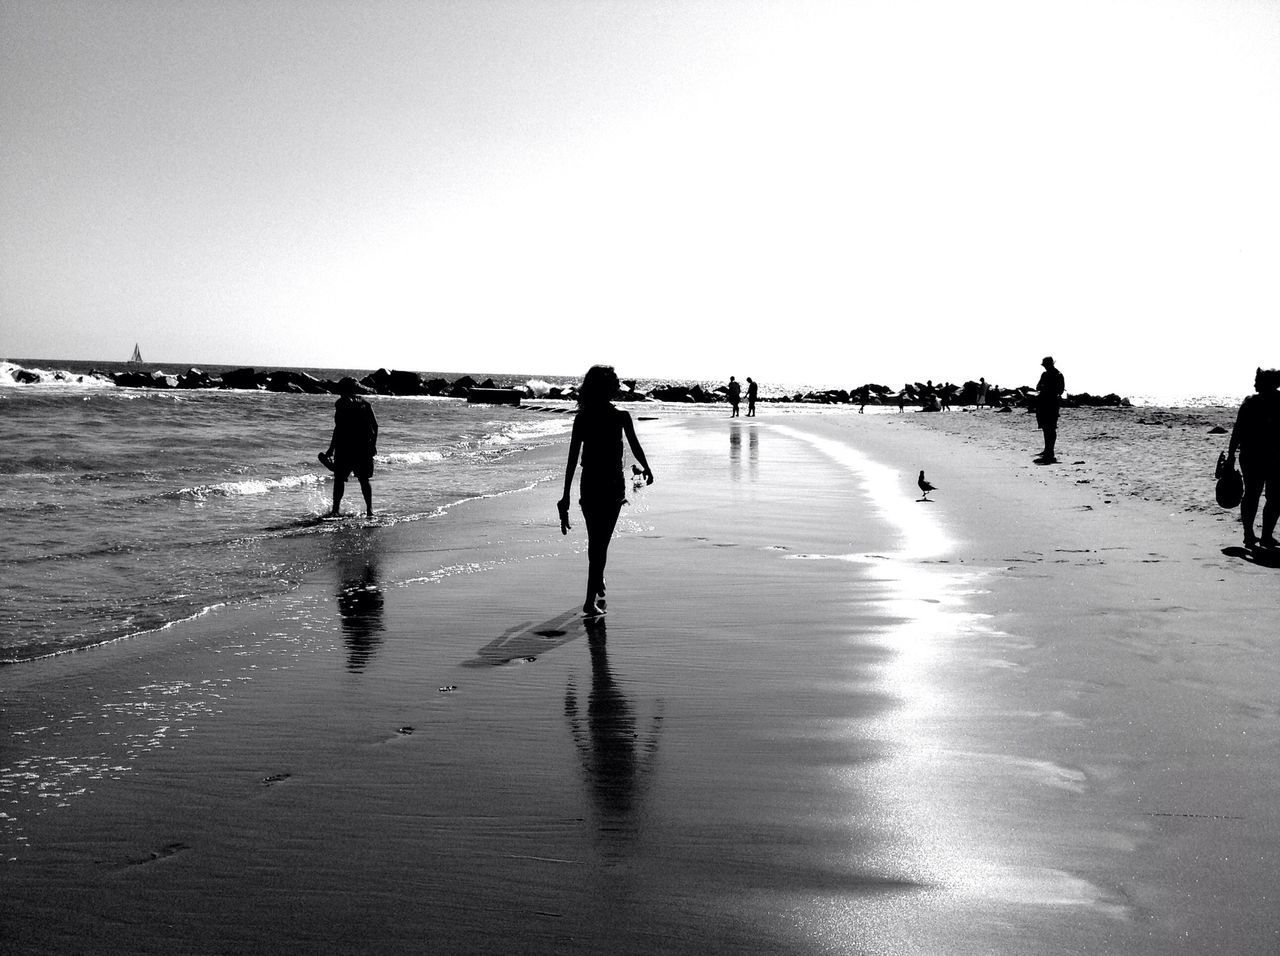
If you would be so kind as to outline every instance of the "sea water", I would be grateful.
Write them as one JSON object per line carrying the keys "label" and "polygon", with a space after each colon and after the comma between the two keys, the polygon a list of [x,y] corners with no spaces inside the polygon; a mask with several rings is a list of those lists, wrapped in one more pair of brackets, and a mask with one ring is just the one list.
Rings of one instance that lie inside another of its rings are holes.
{"label": "sea water", "polygon": [[[334,397],[245,391],[128,389],[67,369],[66,365],[37,385],[6,385],[0,376],[0,571],[4,579],[0,611],[0,662],[16,663],[155,631],[211,608],[289,591],[331,555],[329,539],[345,525],[324,520],[332,504],[332,477],[316,459],[332,435]],[[526,488],[534,476],[518,462],[528,450],[563,441],[572,417],[524,408],[470,404],[457,399],[369,397],[380,427],[374,478],[375,525],[386,526],[432,518],[463,501]],[[364,504],[357,481],[350,480],[342,506],[348,521],[363,521]]]}

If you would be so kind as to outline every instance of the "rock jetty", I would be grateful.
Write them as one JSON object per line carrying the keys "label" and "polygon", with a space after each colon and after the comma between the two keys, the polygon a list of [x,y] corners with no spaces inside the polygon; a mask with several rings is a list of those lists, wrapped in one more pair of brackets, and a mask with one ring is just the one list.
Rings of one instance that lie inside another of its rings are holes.
{"label": "rock jetty", "polygon": [[[181,374],[138,370],[89,373],[97,378],[110,380],[120,387],[158,389],[230,389],[313,395],[338,394],[338,381],[318,378],[303,371],[284,369],[266,371],[248,367],[228,370],[216,376],[194,366]],[[980,384],[972,380],[961,383],[907,382],[900,388],[870,382],[848,389],[838,388],[759,397],[761,403],[778,403],[906,407],[938,411],[979,404]],[[578,395],[575,386],[557,386],[537,391],[523,381],[477,381],[467,374],[451,381],[441,377],[426,378],[414,371],[380,368],[359,380],[360,393],[387,396],[425,396],[468,399],[474,389],[479,393],[519,395],[529,399],[574,400]],[[642,388],[636,380],[625,380],[619,400],[626,402],[650,401],[689,404],[714,404],[728,401],[724,384],[710,388],[698,383],[654,382]],[[1034,409],[1037,400],[1034,388],[1024,385],[1012,388],[987,385],[984,404],[999,410]],[[1063,396],[1064,407],[1097,406],[1130,406],[1130,400],[1114,393],[1103,395],[1080,393]],[[33,383],[44,379],[19,367],[11,373],[15,384]]]}

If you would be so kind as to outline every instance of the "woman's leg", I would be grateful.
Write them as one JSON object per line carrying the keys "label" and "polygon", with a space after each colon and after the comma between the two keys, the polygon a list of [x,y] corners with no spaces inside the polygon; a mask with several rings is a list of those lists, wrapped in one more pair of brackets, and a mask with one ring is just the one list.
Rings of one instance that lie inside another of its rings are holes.
{"label": "woman's leg", "polygon": [[604,610],[598,603],[604,597],[605,589],[604,575],[609,544],[617,522],[622,504],[621,500],[592,501],[584,499],[581,504],[588,536],[588,574],[586,598],[583,608],[584,613],[593,614]]}

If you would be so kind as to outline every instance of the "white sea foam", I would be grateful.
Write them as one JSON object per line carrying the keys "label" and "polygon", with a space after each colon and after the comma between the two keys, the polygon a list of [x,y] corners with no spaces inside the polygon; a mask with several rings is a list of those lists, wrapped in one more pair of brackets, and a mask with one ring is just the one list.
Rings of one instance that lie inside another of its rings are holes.
{"label": "white sea foam", "polygon": [[[0,361],[0,385],[55,385],[94,388],[114,387],[114,382],[105,377],[56,369],[29,368],[6,361]],[[19,382],[19,373],[25,373],[29,376],[37,377],[37,382]]]}
{"label": "white sea foam", "polygon": [[274,479],[250,479],[184,488],[171,493],[166,496],[194,500],[205,500],[211,497],[225,497],[261,495],[277,490],[289,490],[307,486],[320,484],[322,480],[319,475],[307,474]]}

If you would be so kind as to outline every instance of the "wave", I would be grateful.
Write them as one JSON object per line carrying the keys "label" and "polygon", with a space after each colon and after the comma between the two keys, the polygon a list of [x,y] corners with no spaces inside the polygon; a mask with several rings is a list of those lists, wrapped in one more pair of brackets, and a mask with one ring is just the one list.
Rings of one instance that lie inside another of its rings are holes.
{"label": "wave", "polygon": [[375,456],[375,461],[381,464],[406,464],[410,465],[439,462],[445,460],[446,456],[443,452],[432,450],[413,452],[396,452]]}
{"label": "wave", "polygon": [[8,361],[0,361],[0,385],[31,385],[52,384],[98,388],[115,387],[115,383],[105,376],[74,372],[58,369],[28,368]]}
{"label": "wave", "polygon": [[81,643],[76,643],[76,635],[71,636],[66,643],[45,643],[19,648],[6,648],[0,656],[0,666],[24,664],[100,648],[171,629],[181,624],[198,619],[227,606],[227,602],[216,602],[172,619],[134,629],[127,629],[122,633],[80,639]]}
{"label": "wave", "polygon": [[276,490],[289,490],[321,484],[324,480],[316,474],[305,474],[275,479],[249,479],[194,486],[164,493],[159,498],[203,501],[213,498],[221,498],[267,494]]}

